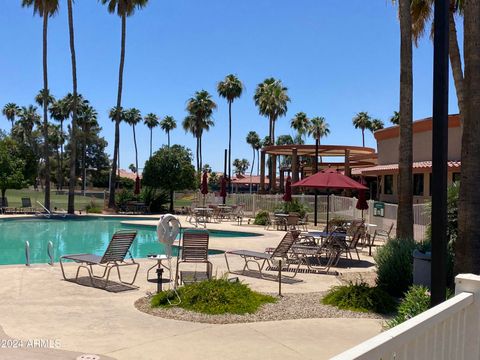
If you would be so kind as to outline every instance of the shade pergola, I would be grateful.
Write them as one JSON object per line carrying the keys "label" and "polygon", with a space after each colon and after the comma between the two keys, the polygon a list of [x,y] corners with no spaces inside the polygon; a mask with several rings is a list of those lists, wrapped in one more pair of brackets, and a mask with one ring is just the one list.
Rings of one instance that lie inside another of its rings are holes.
{"label": "shade pergola", "polygon": [[[338,171],[333,169],[324,169],[311,176],[308,177],[291,185],[293,187],[301,187],[319,189],[327,189],[327,233],[329,226],[329,214],[330,208],[329,204],[330,190],[342,189],[363,190],[367,190],[368,188],[347,176],[344,175]],[[317,209],[314,209],[316,220]]]}

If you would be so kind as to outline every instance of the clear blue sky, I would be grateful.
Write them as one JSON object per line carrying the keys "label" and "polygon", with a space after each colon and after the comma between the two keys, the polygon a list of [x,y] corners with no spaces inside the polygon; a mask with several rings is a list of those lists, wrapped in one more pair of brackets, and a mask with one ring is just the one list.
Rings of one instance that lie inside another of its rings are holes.
{"label": "clear blue sky", "polygon": [[[173,115],[181,127],[172,133],[172,141],[195,149],[195,140],[181,129],[187,99],[198,90],[204,89],[212,93],[219,109],[214,113],[215,127],[204,136],[204,161],[220,172],[223,168],[223,152],[228,140],[228,112],[226,102],[216,94],[216,83],[229,73],[235,73],[243,82],[246,89],[243,96],[233,104],[233,157],[252,159],[252,153],[244,138],[249,130],[256,130],[263,138],[268,132],[268,119],[260,117],[252,99],[257,84],[271,76],[281,79],[288,88],[291,99],[287,116],[278,120],[275,135],[294,134],[288,125],[295,112],[304,111],[309,116],[325,116],[330,126],[331,134],[323,143],[361,145],[361,133],[351,125],[351,119],[358,111],[366,111],[388,124],[388,119],[399,104],[399,27],[396,9],[389,0],[321,0],[240,0],[150,0],[149,5],[127,21],[127,43],[123,106],[140,108],[143,114],[154,112],[161,116]],[[106,114],[116,101],[117,78],[120,48],[120,20],[95,0],[76,1],[74,9],[79,90],[98,109],[100,123],[111,154],[113,142],[113,126]],[[42,85],[42,23],[39,17],[33,17],[32,10],[20,7],[20,0],[4,1],[0,19],[0,107],[9,101],[28,106]],[[61,10],[49,23],[49,82],[52,93],[59,98],[72,90],[66,6],[66,1],[61,1]],[[433,49],[429,39],[425,38],[414,52],[414,115],[416,119],[431,116]],[[121,125],[121,164],[123,168],[134,162],[133,142],[130,127]],[[148,131],[144,126],[138,126],[139,160],[142,167],[149,154]],[[154,149],[166,142],[166,135],[157,128],[154,133]],[[457,113],[455,91],[451,80],[449,112]],[[368,133],[366,140],[367,146],[375,147],[374,137]],[[0,128],[9,129],[8,122],[1,118]]]}

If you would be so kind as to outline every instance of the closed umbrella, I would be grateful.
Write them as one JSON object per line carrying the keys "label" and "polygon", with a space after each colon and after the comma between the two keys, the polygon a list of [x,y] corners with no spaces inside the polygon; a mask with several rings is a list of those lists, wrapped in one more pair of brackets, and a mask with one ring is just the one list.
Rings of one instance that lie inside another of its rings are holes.
{"label": "closed umbrella", "polygon": [[227,188],[227,182],[225,177],[224,175],[221,179],[220,195],[223,199],[223,204],[225,204],[225,200],[227,195],[226,186]]}
{"label": "closed umbrella", "polygon": [[140,179],[138,175],[137,175],[135,180],[135,184],[134,193],[136,195],[140,194]]}
{"label": "closed umbrella", "polygon": [[[327,231],[328,233],[329,221],[329,216],[330,208],[329,204],[330,190],[339,189],[346,189],[367,190],[367,187],[333,169],[325,169],[315,174],[295,183],[290,186],[295,187],[300,187],[320,189],[327,189]],[[317,209],[315,209],[315,225],[317,225],[316,221],[317,217]]]}
{"label": "closed umbrella", "polygon": [[205,205],[205,198],[208,193],[208,176],[207,172],[204,172],[202,177],[202,181],[200,190],[204,197],[204,207]]}
{"label": "closed umbrella", "polygon": [[366,191],[364,190],[359,190],[358,199],[356,206],[356,210],[357,209],[362,211],[362,221],[364,217],[363,214],[364,210],[366,210],[369,208],[368,205],[366,198]]}
{"label": "closed umbrella", "polygon": [[288,176],[285,185],[285,192],[283,196],[283,200],[286,202],[291,202],[292,200],[291,178],[292,177]]}

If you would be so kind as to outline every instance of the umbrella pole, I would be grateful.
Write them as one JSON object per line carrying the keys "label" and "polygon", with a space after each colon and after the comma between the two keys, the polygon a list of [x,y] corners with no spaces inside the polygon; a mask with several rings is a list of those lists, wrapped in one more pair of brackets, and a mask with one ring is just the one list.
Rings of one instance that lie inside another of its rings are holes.
{"label": "umbrella pole", "polygon": [[316,228],[317,224],[317,213],[318,197],[317,191],[315,188],[314,203],[314,225]]}
{"label": "umbrella pole", "polygon": [[326,227],[326,231],[328,234],[329,230],[329,216],[330,206],[329,202],[330,192],[331,191],[327,190],[327,212]]}

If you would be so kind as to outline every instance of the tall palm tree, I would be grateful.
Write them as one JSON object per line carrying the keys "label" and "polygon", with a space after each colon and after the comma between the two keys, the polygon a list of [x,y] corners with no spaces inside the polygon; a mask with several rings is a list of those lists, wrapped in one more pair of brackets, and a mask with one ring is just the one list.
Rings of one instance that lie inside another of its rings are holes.
{"label": "tall palm tree", "polygon": [[225,77],[225,79],[217,84],[217,91],[220,97],[227,99],[229,110],[229,129],[228,152],[228,171],[229,187],[231,191],[231,181],[230,183],[231,175],[231,145],[232,123],[232,114],[231,110],[233,101],[241,96],[243,89],[243,84],[234,74],[230,74]]}
{"label": "tall palm tree", "polygon": [[260,138],[257,132],[253,131],[251,131],[247,134],[246,141],[252,148],[253,155],[251,168],[250,175],[250,193],[252,193],[252,181],[253,171],[255,164],[255,153],[258,147],[260,142]]}
{"label": "tall palm tree", "polygon": [[[125,57],[126,25],[126,18],[133,15],[136,9],[140,9],[146,6],[149,0],[100,0],[103,5],[107,4],[109,13],[116,13],[121,19],[121,49],[119,69],[119,76],[116,109],[122,109],[122,98],[123,76]],[[112,167],[109,200],[108,204],[109,208],[115,208],[115,190],[117,165],[119,154],[120,132],[120,111],[116,111],[115,126],[115,130],[114,151]]]}
{"label": "tall palm tree", "polygon": [[374,119],[371,121],[371,125],[370,130],[373,132],[380,130],[384,128],[384,124],[382,120],[378,119]]}
{"label": "tall palm tree", "polygon": [[[65,140],[63,125],[64,121],[69,118],[69,112],[67,108],[65,100],[56,100],[50,105],[49,109],[51,118],[52,118],[60,123],[60,126],[58,130],[58,138],[60,149],[59,163],[58,166],[59,170],[58,174],[63,174],[63,165],[64,153],[63,148]],[[59,176],[57,180],[60,191],[63,189],[63,176]]]}
{"label": "tall palm tree", "polygon": [[[311,119],[309,128],[307,129],[308,135],[313,137],[315,139],[316,143],[316,150],[320,144],[322,136],[323,137],[329,136],[330,132],[329,125],[324,117],[315,117]],[[316,167],[315,172],[319,171],[318,170],[318,159],[316,159],[315,165]]]}
{"label": "tall palm tree", "polygon": [[82,191],[85,192],[87,163],[87,144],[91,129],[99,125],[97,120],[98,114],[96,110],[87,102],[89,101],[84,101],[78,105],[77,124],[81,130],[81,132],[78,140],[82,140],[82,179],[85,179],[82,183]]}
{"label": "tall palm tree", "polygon": [[14,103],[8,103],[3,107],[2,112],[2,113],[7,119],[7,120],[11,122],[12,126],[12,131],[14,126],[16,116],[18,116],[21,110],[19,106]]}
{"label": "tall palm tree", "polygon": [[150,132],[150,157],[152,157],[152,143],[153,129],[159,125],[158,117],[157,115],[153,113],[148,113],[144,118],[144,124],[149,128]]}
{"label": "tall palm tree", "polygon": [[166,132],[167,135],[168,147],[170,147],[170,132],[176,128],[177,126],[175,119],[171,116],[165,116],[165,118],[160,122],[160,126],[163,131]]}
{"label": "tall palm tree", "polygon": [[256,150],[257,156],[257,176],[261,175],[260,174],[260,153],[259,153],[263,145],[263,143],[261,139],[259,139],[258,144],[257,142],[254,146],[254,150]]}
{"label": "tall palm tree", "polygon": [[399,162],[398,195],[397,230],[396,234],[398,238],[409,239],[413,239],[413,178],[412,174],[413,156],[413,131],[412,127],[413,117],[413,81],[412,58],[412,31],[411,0],[399,0],[400,38],[400,104],[399,111],[400,115],[399,122]]}
{"label": "tall palm tree", "polygon": [[197,138],[197,172],[200,173],[202,166],[202,136],[204,131],[208,131],[214,124],[214,123],[211,117],[214,111],[217,107],[211,96],[206,90],[201,90],[196,92],[194,96],[188,100],[186,109],[189,114],[185,119],[182,125],[185,130],[190,132]]}
{"label": "tall palm tree", "polygon": [[48,107],[49,101],[48,97],[49,93],[48,78],[47,53],[48,23],[48,18],[53,16],[58,12],[59,6],[59,0],[22,0],[22,7],[33,7],[33,12],[43,18],[43,129],[44,145],[45,167],[45,190],[44,207],[50,211],[50,169],[48,137]]}
{"label": "tall palm tree", "polygon": [[37,112],[37,108],[33,105],[29,105],[28,107],[23,106],[18,114],[19,119],[15,127],[18,133],[19,137],[23,139],[23,142],[33,148],[33,141],[32,134],[34,126],[40,122],[41,118]]}
{"label": "tall palm tree", "polygon": [[309,126],[310,126],[310,121],[307,116],[306,113],[302,112],[298,112],[291,121],[290,127],[291,126],[300,136],[304,136],[307,134]]}
{"label": "tall palm tree", "polygon": [[365,139],[364,134],[365,130],[367,130],[371,129],[371,118],[368,114],[368,112],[360,112],[356,114],[352,120],[353,126],[354,124],[355,129],[361,129],[362,133],[362,146],[365,147]]}
{"label": "tall palm tree", "polygon": [[71,59],[72,77],[72,92],[73,96],[72,111],[72,120],[70,134],[70,141],[71,149],[69,165],[70,167],[69,180],[68,203],[67,210],[69,214],[74,214],[75,204],[74,206],[75,198],[76,171],[77,149],[76,143],[77,141],[77,119],[78,95],[77,73],[76,62],[75,42],[74,35],[73,6],[73,0],[67,0],[69,33],[69,43]]}
{"label": "tall palm tree", "polygon": [[135,157],[136,161],[135,164],[137,171],[137,178],[138,176],[138,150],[137,146],[136,135],[135,126],[142,121],[142,116],[140,110],[136,108],[132,108],[125,111],[125,122],[131,126],[132,126],[135,152]]}
{"label": "tall palm tree", "polygon": [[[275,123],[278,118],[282,116],[285,116],[288,109],[288,103],[290,99],[287,93],[288,89],[284,87],[281,81],[273,78],[268,78],[258,85],[255,91],[254,98],[255,104],[258,108],[260,115],[265,116],[269,118],[269,144],[264,145],[270,145],[274,143],[275,139]],[[269,160],[269,179],[272,179],[275,163]],[[270,180],[269,184],[271,190],[274,188],[275,184]]]}
{"label": "tall palm tree", "polygon": [[394,111],[394,114],[389,118],[391,119],[389,119],[392,124],[397,125],[399,124],[400,116],[399,112],[398,111]]}
{"label": "tall palm tree", "polygon": [[[455,18],[456,13],[457,14],[463,15],[463,5],[464,1],[456,0],[450,0],[449,23],[449,55],[453,78],[454,80],[460,117],[462,118],[464,98],[464,76],[462,66],[462,61],[459,46],[456,27]],[[433,16],[434,6],[435,0],[416,0],[411,2],[412,26],[412,34],[415,45],[418,46],[418,41],[424,34],[428,23],[430,23]],[[432,24],[431,38],[433,39],[433,22]]]}
{"label": "tall palm tree", "polygon": [[[109,118],[115,122],[115,127],[119,126],[121,122],[125,120],[125,112],[122,107],[118,108],[114,107],[109,110]],[[114,153],[114,159],[112,160],[111,183],[115,183],[115,178],[112,174],[116,174],[116,175],[120,176],[120,154],[118,149],[116,153],[116,162],[115,159],[115,150]],[[120,144],[120,135],[118,132],[118,140],[115,134],[115,143]],[[109,208],[110,206],[110,196],[109,198]],[[112,184],[109,185],[112,186]]]}
{"label": "tall palm tree", "polygon": [[464,84],[465,88],[463,133],[462,138],[462,163],[460,187],[458,217],[458,238],[455,245],[455,274],[462,273],[480,273],[480,266],[478,259],[480,255],[479,250],[480,230],[477,221],[480,210],[480,193],[478,189],[478,179],[480,175],[480,139],[478,135],[480,130],[478,118],[480,111],[480,46],[480,29],[478,21],[480,17],[480,2],[473,0],[464,0],[464,43],[465,77]]}

